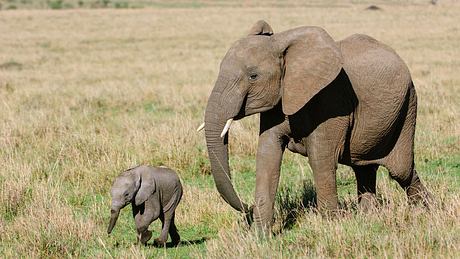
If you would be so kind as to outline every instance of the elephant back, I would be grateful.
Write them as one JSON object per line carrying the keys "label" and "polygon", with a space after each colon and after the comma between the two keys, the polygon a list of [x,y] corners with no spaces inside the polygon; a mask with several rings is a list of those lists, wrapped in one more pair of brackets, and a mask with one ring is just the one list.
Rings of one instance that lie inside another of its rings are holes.
{"label": "elephant back", "polygon": [[[355,34],[339,42],[340,47],[344,61],[344,69],[348,76],[358,101],[354,115],[353,129],[350,142],[351,156],[357,159],[374,159],[379,156],[384,156],[394,143],[388,135],[395,133],[402,122],[407,103],[409,88],[413,86],[409,70],[404,62],[393,49],[367,35]],[[382,147],[382,145],[388,148],[376,150],[376,147]]]}

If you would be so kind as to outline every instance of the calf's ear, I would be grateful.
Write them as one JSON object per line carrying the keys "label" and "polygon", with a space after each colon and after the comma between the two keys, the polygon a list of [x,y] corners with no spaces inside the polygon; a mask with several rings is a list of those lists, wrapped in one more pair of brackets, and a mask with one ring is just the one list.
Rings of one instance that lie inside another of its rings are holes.
{"label": "calf's ear", "polygon": [[139,177],[140,185],[139,189],[135,197],[135,205],[138,206],[145,202],[155,191],[156,189],[156,184],[155,180],[151,171],[147,170],[141,170],[139,173]]}

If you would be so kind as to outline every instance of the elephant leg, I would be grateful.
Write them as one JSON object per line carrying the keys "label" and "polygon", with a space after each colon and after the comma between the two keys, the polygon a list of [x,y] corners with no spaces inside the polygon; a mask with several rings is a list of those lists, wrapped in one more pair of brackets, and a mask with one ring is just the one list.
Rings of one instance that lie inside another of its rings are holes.
{"label": "elephant leg", "polygon": [[388,166],[391,178],[397,181],[400,186],[404,189],[408,197],[410,204],[414,204],[419,203],[426,205],[424,206],[429,206],[433,199],[432,196],[423,184],[418,176],[413,164],[407,169],[399,171],[394,169],[401,169],[401,167],[396,167]]}
{"label": "elephant leg", "polygon": [[358,200],[361,208],[366,211],[375,206],[376,202],[375,193],[376,195],[376,173],[379,166],[377,165],[368,165],[364,166],[354,166],[352,167],[355,173],[357,181],[357,186]]}
{"label": "elephant leg", "polygon": [[317,196],[317,202],[318,210],[323,213],[336,212],[338,209],[338,199],[336,183],[336,173],[337,163],[333,163],[330,159],[315,160],[310,158],[309,162],[313,172],[314,179]]}
{"label": "elephant leg", "polygon": [[319,212],[327,214],[331,213],[334,214],[338,211],[338,200],[336,180],[336,171],[339,159],[343,152],[347,135],[349,131],[350,119],[348,115],[338,116],[336,111],[348,108],[342,103],[347,93],[341,93],[339,91],[332,93],[328,93],[327,97],[317,99],[310,104],[308,111],[308,116],[303,120],[304,126],[307,121],[308,128],[312,129],[304,141],[306,146],[310,166],[312,170],[317,194],[317,205]]}
{"label": "elephant leg", "polygon": [[313,172],[314,179],[317,196],[317,207],[320,212],[328,214],[337,212],[338,208],[338,199],[336,181],[336,171],[338,163],[339,149],[342,145],[345,133],[344,130],[341,135],[330,130],[336,128],[339,123],[332,123],[332,121],[330,126],[327,122],[320,125],[317,130],[313,131],[307,138],[307,152],[309,156],[309,163]]}
{"label": "elephant leg", "polygon": [[414,204],[417,203],[421,203],[425,205],[425,206],[429,206],[433,201],[433,198],[430,192],[428,191],[419,178],[415,169],[412,169],[412,175],[410,184],[406,187],[404,187],[410,203]]}
{"label": "elephant leg", "polygon": [[137,233],[137,243],[139,243],[139,242],[143,245],[144,245],[150,240],[152,236],[152,232],[148,230],[149,224],[150,226],[151,221],[147,220],[145,220],[145,218],[139,214],[137,215],[140,215],[135,218]]}
{"label": "elephant leg", "polygon": [[391,177],[398,182],[401,187],[405,190],[410,203],[418,203],[420,202],[427,206],[431,203],[433,199],[432,196],[425,187],[421,181],[415,169],[414,160],[414,141],[416,112],[416,94],[413,86],[409,88],[408,97],[408,104],[402,128],[395,145],[389,155],[385,159],[382,164],[388,169]]}
{"label": "elephant leg", "polygon": [[158,245],[163,246],[166,244],[168,237],[168,235],[172,219],[174,214],[170,211],[166,212],[167,213],[162,213],[162,217],[161,215],[160,218],[162,222],[162,229],[160,235],[156,240],[155,238],[155,243]]}
{"label": "elephant leg", "polygon": [[144,203],[139,206],[133,205],[133,214],[137,231],[137,242],[144,245],[150,240],[152,236],[152,232],[148,230],[149,225],[160,216],[159,210],[156,208],[159,208],[159,201],[156,199],[149,199]]}
{"label": "elephant leg", "polygon": [[138,236],[137,240],[143,245],[144,245],[151,239],[152,235],[152,231],[149,231],[148,229],[144,229],[146,230],[140,231],[138,229]]}
{"label": "elephant leg", "polygon": [[[277,141],[271,142],[269,139],[267,144],[261,137],[259,141],[263,147],[259,148],[257,156],[256,183],[255,194],[254,221],[258,230],[261,230],[263,235],[270,235],[271,227],[273,223],[273,214],[275,197],[279,182],[281,160],[283,151],[282,153],[281,145]],[[270,146],[277,146],[273,149],[268,147]]]}
{"label": "elephant leg", "polygon": [[288,125],[281,124],[271,128],[265,124],[267,117],[269,121],[271,117],[266,114],[261,114],[261,133],[259,137],[258,148],[256,160],[256,183],[255,194],[254,217],[254,221],[258,230],[260,230],[262,235],[270,235],[273,222],[274,206],[275,197],[278,186],[280,173],[280,168],[283,154],[286,144],[281,133]]}
{"label": "elephant leg", "polygon": [[174,212],[171,220],[171,224],[169,230],[169,234],[171,238],[173,245],[178,245],[180,241],[180,236],[177,230],[175,223],[175,214]]}

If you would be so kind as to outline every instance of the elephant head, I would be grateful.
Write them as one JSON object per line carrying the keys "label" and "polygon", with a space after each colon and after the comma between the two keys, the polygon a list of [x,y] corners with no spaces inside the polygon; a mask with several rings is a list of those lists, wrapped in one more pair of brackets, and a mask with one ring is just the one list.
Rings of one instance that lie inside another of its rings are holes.
{"label": "elephant head", "polygon": [[131,169],[124,172],[116,178],[111,189],[112,204],[111,205],[111,216],[107,232],[111,233],[119,216],[120,210],[130,203],[134,202],[135,206],[139,206],[145,202],[155,191],[156,187],[155,181],[152,175],[147,170],[137,170]]}
{"label": "elephant head", "polygon": [[300,109],[315,95],[334,80],[340,72],[342,67],[342,56],[336,43],[323,29],[316,27],[301,27],[275,34],[270,26],[264,21],[258,21],[250,30],[249,35],[235,42],[227,52],[220,65],[220,70],[214,87],[209,98],[205,114],[205,132],[212,173],[218,190],[224,200],[237,210],[243,212],[249,212],[249,207],[240,200],[231,183],[228,159],[228,131],[233,120],[237,120],[249,115],[273,109],[281,100],[283,113],[287,115],[292,115]]}

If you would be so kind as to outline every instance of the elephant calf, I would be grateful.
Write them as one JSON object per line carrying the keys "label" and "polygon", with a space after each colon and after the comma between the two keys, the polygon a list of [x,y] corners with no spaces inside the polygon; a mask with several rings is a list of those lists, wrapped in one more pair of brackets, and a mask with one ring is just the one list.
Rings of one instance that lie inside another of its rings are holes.
{"label": "elephant calf", "polygon": [[144,245],[149,241],[152,236],[152,232],[148,230],[149,225],[155,220],[160,218],[162,225],[162,230],[159,238],[155,239],[156,245],[165,245],[169,233],[171,237],[173,245],[177,245],[181,241],[174,222],[175,211],[181,199],[183,191],[178,175],[171,169],[164,167],[137,166],[124,172],[115,179],[111,191],[112,202],[111,209],[111,216],[108,228],[108,235],[112,232],[119,215],[120,210],[130,203],[132,204],[133,217],[134,217],[137,230],[137,241]]}

